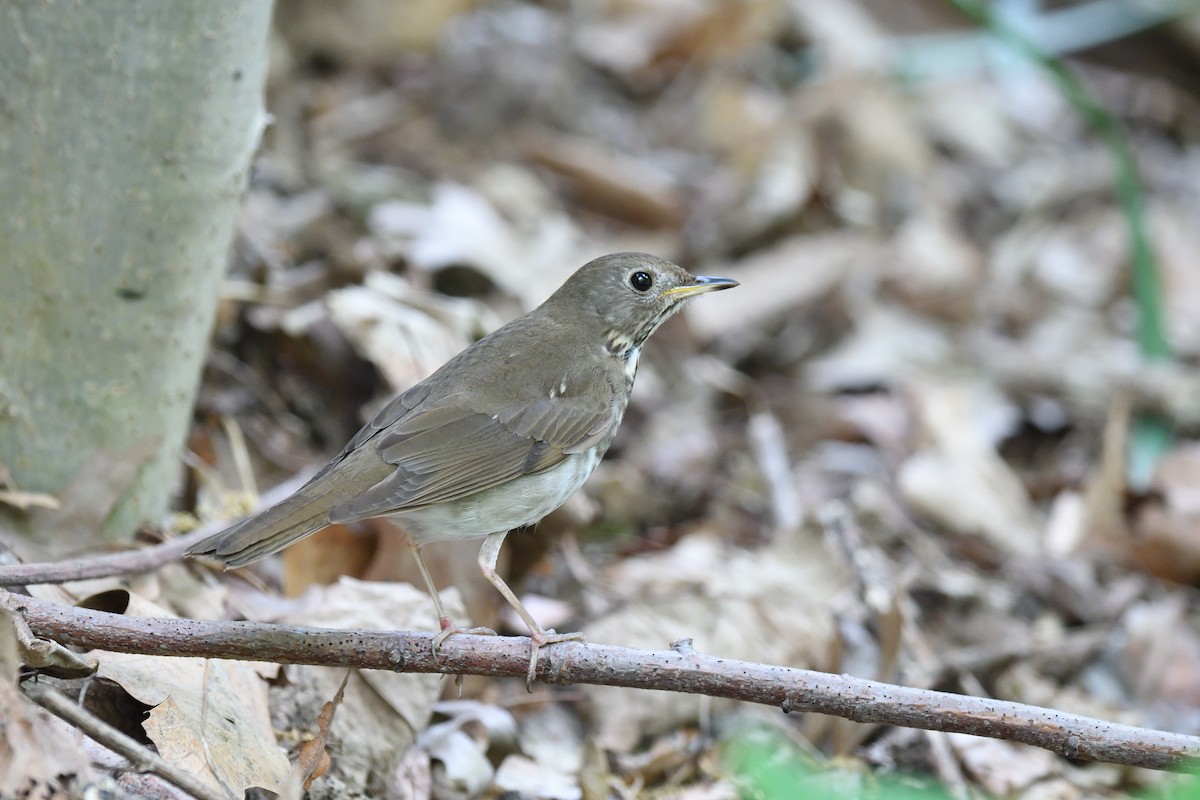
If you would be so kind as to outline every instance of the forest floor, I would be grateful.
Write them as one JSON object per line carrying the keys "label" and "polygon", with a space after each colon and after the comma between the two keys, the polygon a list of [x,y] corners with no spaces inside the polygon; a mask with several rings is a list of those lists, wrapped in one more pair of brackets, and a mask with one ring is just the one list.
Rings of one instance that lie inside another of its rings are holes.
{"label": "forest floor", "polygon": [[[535,529],[511,534],[502,568],[543,626],[584,632],[589,641],[659,649],[688,636],[697,652],[1020,702],[1186,734],[1200,732],[1200,138],[1200,16],[1185,17],[1072,54],[1068,67],[1128,136],[1145,191],[1145,229],[1157,260],[1170,360],[1150,361],[1139,347],[1128,217],[1117,196],[1113,153],[1040,66],[976,30],[946,2],[515,2],[356,2],[351,13],[297,0],[280,4],[268,103],[273,119],[248,192],[195,419],[179,508],[205,520],[247,511],[256,493],[327,460],[380,405],[488,331],[536,305],[588,259],[610,251],[651,251],[698,273],[736,278],[741,287],[694,303],[647,344],[628,414],[610,453],[580,493]],[[525,688],[524,681],[361,672],[350,679],[325,741],[331,760],[310,797],[468,798],[1007,797],[1200,797],[1188,781],[1148,770],[1076,762],[1008,741],[858,723],[709,698],[607,687]],[[191,564],[120,584],[154,612],[362,628],[436,630],[436,620],[402,540],[385,521],[330,528],[249,571],[221,575]],[[346,675],[328,668],[244,665],[219,678],[200,662],[105,654],[100,678],[126,692],[110,713],[124,715],[161,753],[196,751],[186,709],[238,698],[258,716],[263,748],[300,749]],[[431,569],[465,619],[512,634],[525,631],[475,569],[475,541],[427,546]],[[249,735],[208,745],[208,766],[246,757]],[[283,781],[289,768],[277,751],[256,768]],[[787,794],[771,794],[765,765],[789,775]],[[1153,450],[1155,425],[1171,431],[1165,450]],[[166,694],[185,711],[163,713]]]}

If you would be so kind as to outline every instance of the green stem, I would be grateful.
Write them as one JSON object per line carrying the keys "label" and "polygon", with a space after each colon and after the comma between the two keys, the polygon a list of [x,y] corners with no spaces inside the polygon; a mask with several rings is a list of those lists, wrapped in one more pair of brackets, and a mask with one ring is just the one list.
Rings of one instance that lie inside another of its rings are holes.
{"label": "green stem", "polygon": [[[1137,337],[1141,354],[1149,361],[1166,361],[1174,357],[1166,335],[1160,278],[1154,250],[1147,231],[1144,194],[1129,141],[1114,116],[1102,106],[1062,60],[1045,52],[982,0],[951,0],[955,5],[979,25],[1045,71],[1055,83],[1062,94],[1106,145],[1114,163],[1116,175],[1115,190],[1129,230],[1131,269],[1131,289],[1138,312]],[[1135,418],[1130,438],[1126,469],[1128,482],[1131,488],[1142,491],[1148,487],[1159,459],[1170,448],[1173,435],[1170,421],[1159,415],[1142,413]]]}
{"label": "green stem", "polygon": [[1056,84],[1063,95],[1107,146],[1116,168],[1116,193],[1129,229],[1132,272],[1132,291],[1139,314],[1138,339],[1142,355],[1151,360],[1170,360],[1172,352],[1166,336],[1161,294],[1161,286],[1155,253],[1147,231],[1144,195],[1132,151],[1127,138],[1113,115],[1103,107],[1059,58],[1049,55],[981,0],[951,0],[956,6],[978,24],[1044,70]]}

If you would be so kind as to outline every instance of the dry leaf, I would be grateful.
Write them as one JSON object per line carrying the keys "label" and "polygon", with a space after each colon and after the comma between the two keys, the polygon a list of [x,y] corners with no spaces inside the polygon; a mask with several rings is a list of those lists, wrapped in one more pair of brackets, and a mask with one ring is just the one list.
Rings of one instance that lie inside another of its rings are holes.
{"label": "dry leaf", "polygon": [[422,732],[417,744],[431,759],[433,794],[438,797],[468,798],[478,796],[493,783],[494,770],[486,755],[487,741],[478,739],[465,730],[461,720],[456,719],[431,726]]}
{"label": "dry leaf", "polygon": [[680,191],[668,174],[657,168],[651,159],[637,159],[600,149],[586,140],[539,132],[531,132],[522,138],[526,156],[534,163],[551,170],[567,183],[571,198],[593,210],[630,223],[650,227],[677,227],[682,219]]}
{"label": "dry leaf", "polygon": [[990,168],[1002,170],[1021,158],[1019,132],[1013,120],[1005,114],[995,93],[991,92],[983,77],[971,78],[965,76],[962,80],[936,82],[914,98],[924,127],[929,130],[931,139],[943,143]]}
{"label": "dry leaf", "polygon": [[[675,640],[691,636],[696,652],[788,666],[818,668],[828,664],[836,631],[827,605],[845,584],[844,567],[825,545],[808,531],[791,531],[759,550],[744,550],[725,543],[713,531],[692,532],[667,551],[623,560],[604,575],[604,584],[622,597],[622,608],[584,627],[589,640],[626,646],[662,649]],[[702,707],[713,713],[728,706],[727,701],[662,692],[636,692],[603,686],[585,688],[592,700],[597,742],[621,751],[632,747],[639,738],[694,720]]]}
{"label": "dry leaf", "polygon": [[541,766],[550,768],[560,775],[573,777],[582,769],[585,753],[585,737],[579,717],[564,704],[545,704],[523,715],[520,721],[518,739],[519,751]]}
{"label": "dry leaf", "polygon": [[165,658],[129,654],[96,652],[100,665],[98,676],[115,682],[138,701],[153,708],[141,726],[162,756],[220,791],[230,786],[239,793],[252,786],[278,791],[289,771],[288,761],[276,742],[267,704],[267,685],[251,663],[191,658]]}
{"label": "dry leaf", "polygon": [[17,686],[17,674],[21,663],[19,638],[11,617],[0,613],[0,797],[43,796],[35,792],[45,791],[47,797],[58,797],[50,792],[58,776],[74,776],[75,780],[85,782],[91,779],[90,761],[82,746],[81,736],[66,723],[48,714],[23,697]]}
{"label": "dry leaf", "polygon": [[531,228],[517,229],[494,204],[478,190],[461,184],[443,183],[432,187],[432,204],[427,207],[406,203],[381,203],[372,210],[368,223],[377,236],[395,241],[406,254],[410,263],[418,269],[433,270],[455,265],[469,265],[481,271],[506,292],[519,299],[523,308],[531,309],[543,300],[585,260],[580,255],[587,251],[583,236],[573,222],[562,213],[544,212]]}
{"label": "dry leaf", "polygon": [[511,792],[523,798],[530,798],[534,800],[582,800],[582,791],[575,776],[569,773],[518,754],[513,754],[504,759],[496,773],[494,785],[503,792]]}
{"label": "dry leaf", "polygon": [[358,532],[345,525],[331,525],[291,546],[282,553],[282,591],[285,596],[295,597],[307,590],[309,586],[329,584],[342,576],[362,578],[373,559],[378,548],[377,538],[368,532]]}
{"label": "dry leaf", "polygon": [[437,797],[474,797],[484,789],[493,785],[494,769],[488,753],[509,752],[517,748],[517,722],[506,708],[470,700],[451,700],[438,703],[437,712],[450,718],[431,726],[420,735],[416,748],[427,754],[430,760],[433,794]]}
{"label": "dry leaf", "polygon": [[327,773],[332,762],[328,749],[328,736],[336,711],[343,701],[345,689],[351,673],[348,669],[346,675],[333,698],[323,705],[317,719],[317,730],[315,735],[302,743],[298,752],[296,762],[288,778],[289,789],[285,790],[285,794],[295,789],[295,785],[302,782],[304,791],[309,791],[314,781]]}
{"label": "dry leaf", "polygon": [[855,328],[852,334],[844,338],[829,352],[809,362],[806,372],[807,385],[818,391],[832,392],[904,385],[911,376],[944,364],[952,358],[955,348],[950,331],[924,318],[900,309],[873,303],[853,310]]}
{"label": "dry leaf", "polygon": [[24,511],[34,508],[57,510],[61,507],[59,500],[52,495],[43,493],[5,490],[0,490],[0,502],[18,509]]}
{"label": "dry leaf", "polygon": [[445,297],[418,290],[402,278],[384,273],[373,273],[362,285],[329,292],[326,300],[330,318],[362,356],[378,368],[393,391],[401,391],[420,381],[484,333],[497,326],[498,322],[480,303],[471,300]]}
{"label": "dry leaf", "polygon": [[1193,729],[1200,719],[1200,690],[1194,677],[1200,672],[1200,639],[1182,597],[1172,596],[1154,602],[1141,602],[1130,608],[1123,621],[1125,636],[1119,655],[1119,672],[1140,707],[1151,712],[1145,724],[1169,730]]}
{"label": "dry leaf", "polygon": [[1125,509],[1125,497],[1128,487],[1129,436],[1132,424],[1132,405],[1126,392],[1119,392],[1111,398],[1104,429],[1100,452],[1088,478],[1084,494],[1084,516],[1082,523],[1086,530],[1087,543],[1094,553],[1104,554],[1114,549],[1123,550],[1128,543]]}
{"label": "dry leaf", "polygon": [[1186,585],[1192,584],[1200,575],[1200,546],[1197,542],[1197,531],[1200,524],[1200,514],[1175,514],[1169,509],[1151,502],[1139,507],[1134,518],[1133,535],[1126,540],[1130,562],[1140,570],[1163,579]]}
{"label": "dry leaf", "polygon": [[836,288],[852,271],[873,255],[875,247],[860,234],[836,233],[793,237],[729,266],[727,271],[715,265],[705,267],[705,272],[730,275],[742,283],[738,290],[724,293],[719,302],[691,304],[684,312],[693,331],[705,341],[750,327],[761,327],[764,321],[792,312],[805,305],[820,301]]}
{"label": "dry leaf", "polygon": [[389,779],[387,787],[387,796],[393,800],[430,800],[433,791],[430,757],[421,750],[414,748],[406,754]]}
{"label": "dry leaf", "polygon": [[333,7],[320,0],[284,0],[276,14],[276,22],[279,30],[302,59],[310,58],[313,53],[363,67],[390,65],[406,54],[434,49],[446,24],[474,5],[474,0],[408,0],[400,4],[387,0],[344,0]]}
{"label": "dry leaf", "polygon": [[956,533],[983,536],[1004,552],[1030,556],[1041,552],[1040,528],[1029,497],[1018,477],[998,454],[993,443],[1010,428],[1016,417],[1012,406],[980,386],[926,383],[912,388],[924,435],[929,444],[912,455],[901,466],[896,480],[906,501],[915,509]]}
{"label": "dry leaf", "polygon": [[[90,655],[99,662],[97,677],[118,684],[133,698],[151,709],[141,726],[164,759],[181,766],[216,789],[261,787],[276,792],[289,771],[287,759],[277,744],[267,704],[267,685],[259,671],[272,672],[274,667],[250,662],[161,657],[94,650]],[[83,599],[81,606],[145,617],[174,617],[170,612],[127,590],[112,590]]]}
{"label": "dry leaf", "polygon": [[978,314],[974,300],[983,276],[983,258],[978,248],[954,223],[948,209],[927,206],[906,221],[895,238],[895,250],[892,258],[887,259],[885,275],[889,284],[911,307],[931,317],[967,323]]}
{"label": "dry leaf", "polygon": [[659,51],[661,42],[667,42],[680,37],[684,31],[703,23],[700,21],[711,14],[712,2],[696,2],[692,0],[653,0],[649,2],[613,3],[601,13],[588,14],[581,22],[580,33],[575,42],[582,57],[633,82],[638,82]]}
{"label": "dry leaf", "polygon": [[[443,688],[443,678],[435,674],[403,674],[374,670],[352,672],[346,684],[341,709],[330,728],[328,740],[337,743],[337,752],[353,754],[353,758],[336,758],[331,773],[343,777],[348,785],[365,785],[369,775],[392,774],[415,739],[416,733],[425,729],[431,717],[433,705]],[[355,628],[373,630],[437,630],[437,618],[428,594],[407,584],[360,581],[344,577],[329,586],[314,587],[287,608],[275,614],[271,621],[331,628]],[[343,669],[303,666],[288,667],[288,685],[273,692],[273,707],[298,727],[311,725],[312,709],[336,693],[346,675]],[[465,624],[458,592],[453,589],[441,592],[448,611]]]}
{"label": "dry leaf", "polygon": [[868,13],[857,3],[791,3],[790,7],[798,22],[814,43],[821,48],[828,62],[827,70],[832,73],[868,71],[884,67],[888,62],[892,45],[886,34]]}
{"label": "dry leaf", "polygon": [[1059,769],[1056,755],[1044,750],[1000,740],[950,732],[946,737],[961,761],[965,770],[991,793],[998,797],[1009,797],[1039,781],[1053,776]]}

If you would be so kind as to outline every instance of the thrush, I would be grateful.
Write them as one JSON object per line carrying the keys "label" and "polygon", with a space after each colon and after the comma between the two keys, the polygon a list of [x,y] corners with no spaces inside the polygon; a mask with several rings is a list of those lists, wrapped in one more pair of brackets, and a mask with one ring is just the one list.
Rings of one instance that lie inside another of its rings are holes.
{"label": "thrush", "polygon": [[531,635],[530,680],[542,645],[583,637],[577,633],[559,634],[541,627],[495,570],[500,548],[508,531],[535,523],[565,502],[589,477],[613,441],[628,403],[644,342],[691,297],[739,285],[728,278],[695,276],[667,260],[637,252],[606,255],[583,266],[541,305],[469,346],[424,380],[396,397],[359,431],[338,455],[289,498],[195,545],[187,554],[212,556],[230,567],[240,567],[269,555],[329,525],[380,517],[393,518],[407,535],[412,554],[435,605],[441,629],[433,644],[435,659],[441,642],[454,633],[493,633],[485,629],[459,629],[445,612],[436,586],[422,558],[420,548],[434,541],[483,537],[478,559],[481,572],[521,617]]}

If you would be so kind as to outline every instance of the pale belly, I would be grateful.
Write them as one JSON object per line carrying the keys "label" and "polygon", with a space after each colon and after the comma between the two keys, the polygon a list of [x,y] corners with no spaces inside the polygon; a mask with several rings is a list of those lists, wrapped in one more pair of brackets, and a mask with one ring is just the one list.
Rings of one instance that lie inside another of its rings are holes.
{"label": "pale belly", "polygon": [[588,452],[571,456],[555,467],[535,474],[522,476],[497,487],[451,502],[390,515],[419,545],[434,541],[482,537],[535,523],[560,506],[587,480],[601,459],[602,453],[596,448]]}

